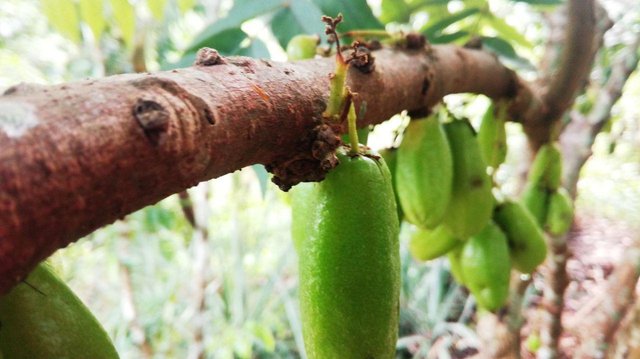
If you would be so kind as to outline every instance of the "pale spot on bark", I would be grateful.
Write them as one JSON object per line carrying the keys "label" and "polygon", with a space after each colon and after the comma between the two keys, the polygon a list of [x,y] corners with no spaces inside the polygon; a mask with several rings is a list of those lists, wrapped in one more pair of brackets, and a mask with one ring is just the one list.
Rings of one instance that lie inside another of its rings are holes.
{"label": "pale spot on bark", "polygon": [[17,102],[13,102],[11,103],[0,103],[0,128],[9,138],[18,138],[25,134],[30,129],[38,125],[40,120],[36,117],[34,106],[30,104]]}

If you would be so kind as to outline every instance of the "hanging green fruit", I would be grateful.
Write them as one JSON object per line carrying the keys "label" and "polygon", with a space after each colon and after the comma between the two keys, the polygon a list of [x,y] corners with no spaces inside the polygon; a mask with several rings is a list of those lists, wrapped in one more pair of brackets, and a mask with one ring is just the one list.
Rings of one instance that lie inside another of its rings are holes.
{"label": "hanging green fruit", "polygon": [[461,255],[461,266],[464,282],[476,299],[479,306],[490,311],[494,311],[504,306],[509,292],[509,287],[511,264],[508,245],[506,236],[495,223],[489,222],[482,231],[472,237],[464,244]]}
{"label": "hanging green fruit", "polygon": [[84,359],[88,358],[103,359],[118,358],[118,354],[106,332],[89,310],[64,282],[59,279],[47,264],[41,262],[28,277],[0,299],[0,350],[6,359],[64,358],[69,359]]}
{"label": "hanging green fruit", "polygon": [[434,228],[441,223],[444,217],[451,197],[453,169],[451,150],[446,135],[436,115],[432,115],[424,119],[412,120],[405,132],[405,136],[399,148],[396,171],[397,181],[396,187],[401,206],[407,221],[426,229]]}
{"label": "hanging green fruit", "polygon": [[492,215],[494,203],[492,192],[492,181],[487,173],[486,166],[481,154],[480,148],[473,129],[467,119],[458,120],[448,123],[444,126],[450,146],[453,159],[453,183],[452,194],[444,221],[454,235],[458,238],[467,238],[479,232],[486,226]]}
{"label": "hanging green fruit", "polygon": [[294,207],[294,211],[305,210],[308,225],[298,230],[304,237],[299,243],[300,293],[304,341],[308,359],[332,359],[393,358],[398,327],[399,288],[400,284],[399,266],[398,221],[390,173],[383,159],[372,153],[367,154],[349,155],[342,149],[338,154],[340,164],[321,182],[312,184],[306,196],[308,203],[301,207]]}
{"label": "hanging green fruit", "polygon": [[523,273],[531,273],[546,259],[547,249],[544,234],[531,213],[520,203],[507,200],[496,207],[493,218],[505,234],[508,241],[513,267]]}

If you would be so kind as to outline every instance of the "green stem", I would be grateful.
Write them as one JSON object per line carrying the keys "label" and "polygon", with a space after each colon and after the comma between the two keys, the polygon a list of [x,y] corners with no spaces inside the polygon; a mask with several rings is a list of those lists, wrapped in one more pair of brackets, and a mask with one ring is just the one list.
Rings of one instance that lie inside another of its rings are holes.
{"label": "green stem", "polygon": [[348,65],[344,60],[344,59],[338,51],[336,58],[336,68],[330,80],[330,92],[326,110],[323,114],[324,117],[334,121],[339,116],[344,102],[345,94],[345,84]]}
{"label": "green stem", "polygon": [[359,151],[359,142],[357,130],[357,118],[354,105],[355,104],[351,103],[348,114],[347,118],[348,124],[348,129],[349,139],[351,147],[350,154],[353,155],[357,155]]}
{"label": "green stem", "polygon": [[364,30],[354,30],[343,33],[342,32],[339,36],[342,38],[347,37],[389,37],[393,36],[393,35],[385,30],[375,29],[366,29]]}

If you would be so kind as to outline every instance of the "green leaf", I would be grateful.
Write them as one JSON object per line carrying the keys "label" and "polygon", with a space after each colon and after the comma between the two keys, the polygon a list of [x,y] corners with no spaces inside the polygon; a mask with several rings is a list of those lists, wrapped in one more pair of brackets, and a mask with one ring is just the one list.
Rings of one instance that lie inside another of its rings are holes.
{"label": "green leaf", "polygon": [[322,35],[324,32],[324,26],[321,20],[322,12],[315,4],[308,0],[294,1],[291,5],[278,11],[270,21],[271,30],[281,46],[285,48],[290,40],[296,35],[301,34],[313,34]]}
{"label": "green leaf", "polygon": [[296,0],[289,5],[294,18],[306,34],[316,34],[320,35],[324,33],[324,25],[321,20],[323,13],[314,3],[308,0]]}
{"label": "green leaf", "polygon": [[190,52],[196,50],[203,46],[213,37],[226,30],[239,27],[246,21],[255,17],[266,14],[281,7],[286,0],[247,0],[236,2],[229,12],[227,16],[206,27],[201,33],[197,35],[195,39],[186,51]]}
{"label": "green leaf", "polygon": [[528,49],[533,49],[533,44],[527,40],[525,36],[523,35],[510,25],[501,18],[491,14],[485,17],[486,20],[491,27],[504,39],[508,41],[514,42]]}
{"label": "green leaf", "polygon": [[196,1],[194,0],[177,0],[179,11],[183,14],[194,7],[196,3]]}
{"label": "green leaf", "polygon": [[290,40],[296,35],[304,33],[304,30],[300,24],[298,24],[290,8],[286,7],[276,13],[270,22],[271,30],[278,41],[281,47],[285,48]]}
{"label": "green leaf", "polygon": [[429,38],[429,42],[432,44],[438,44],[451,43],[459,40],[469,36],[469,32],[467,31],[458,31],[453,33],[447,34],[442,34],[434,35],[433,37]]}
{"label": "green leaf", "polygon": [[242,56],[246,56],[256,58],[269,58],[270,54],[267,47],[265,43],[259,39],[253,38],[248,46],[240,48],[234,55]]}
{"label": "green leaf", "polygon": [[511,44],[503,39],[498,37],[493,37],[481,36],[482,44],[497,54],[511,59],[517,59],[518,56],[515,50]]}
{"label": "green leaf", "polygon": [[74,42],[79,43],[81,39],[79,29],[79,19],[76,7],[73,0],[41,0],[42,10],[47,17],[52,27],[57,31]]}
{"label": "green leaf", "polygon": [[[228,29],[217,34],[208,39],[202,46],[204,46],[216,49],[220,54],[225,56],[237,54],[240,49],[240,46],[243,40],[247,38],[247,34],[243,32],[240,28],[231,28],[233,29]],[[178,62],[174,63],[163,64],[162,69],[167,70],[192,66],[195,60],[196,54],[196,50],[186,52]]]}
{"label": "green leaf", "polygon": [[437,34],[441,32],[449,26],[457,22],[480,12],[480,8],[470,8],[458,12],[451,15],[439,21],[434,24],[427,26],[422,32],[429,40]]}
{"label": "green leaf", "polygon": [[156,20],[160,22],[164,18],[164,14],[167,3],[167,0],[147,0],[147,5],[151,13]]}
{"label": "green leaf", "polygon": [[115,22],[121,32],[123,40],[128,47],[132,47],[135,33],[135,12],[133,7],[128,0],[110,0],[111,5]]}
{"label": "green leaf", "polygon": [[402,0],[382,0],[381,5],[381,11],[380,18],[382,22],[386,23],[395,22],[402,23],[406,23],[410,20],[411,10],[406,1]]}
{"label": "green leaf", "polygon": [[506,60],[510,60],[513,64],[523,68],[533,69],[534,67],[529,60],[518,55],[512,45],[507,41],[501,38],[497,37],[490,37],[485,36],[481,37],[483,46],[489,50],[495,53],[501,57]]}
{"label": "green leaf", "polygon": [[344,21],[339,26],[339,32],[347,31],[355,29],[380,29],[384,28],[383,24],[374,16],[366,0],[351,0],[347,1],[343,0],[313,0],[314,3],[319,6],[323,13],[326,15],[335,17],[338,13],[342,13],[344,16]]}
{"label": "green leaf", "polygon": [[92,32],[94,37],[98,42],[106,26],[106,21],[104,15],[104,7],[103,1],[99,0],[79,0],[80,12],[82,20],[88,25]]}

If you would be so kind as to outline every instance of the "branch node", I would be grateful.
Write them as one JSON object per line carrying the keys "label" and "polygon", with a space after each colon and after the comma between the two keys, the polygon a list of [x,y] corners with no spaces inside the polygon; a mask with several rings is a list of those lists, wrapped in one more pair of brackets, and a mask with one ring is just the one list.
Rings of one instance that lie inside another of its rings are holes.
{"label": "branch node", "polygon": [[153,145],[157,145],[162,138],[162,136],[169,128],[169,114],[161,104],[152,100],[139,99],[133,107],[133,114],[139,124],[142,128],[146,136]]}
{"label": "branch node", "polygon": [[219,64],[223,64],[227,62],[222,58],[222,57],[217,50],[208,47],[204,47],[199,49],[196,55],[196,58],[194,62],[194,66],[211,66]]}
{"label": "branch node", "polygon": [[293,157],[278,161],[275,161],[265,166],[268,171],[274,174],[272,180],[282,191],[287,191],[293,186],[301,182],[317,182],[324,179],[327,172],[336,167],[339,162],[335,154],[336,149],[342,144],[340,137],[336,135],[337,130],[331,126],[323,123],[313,128],[306,142],[310,149],[296,154]]}

